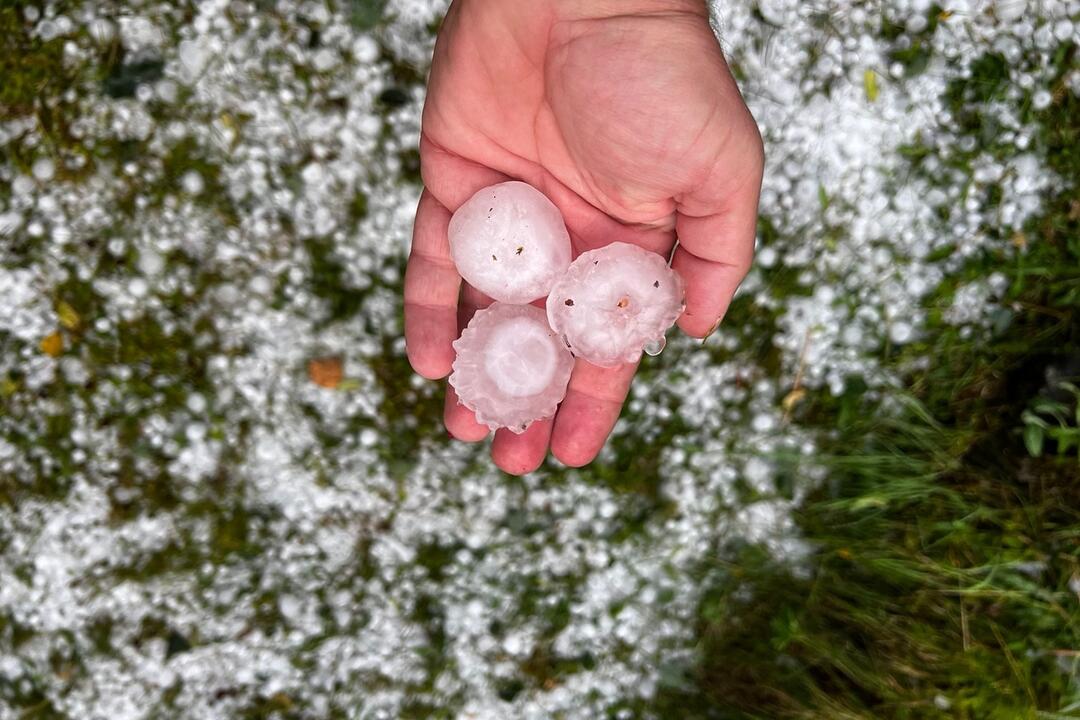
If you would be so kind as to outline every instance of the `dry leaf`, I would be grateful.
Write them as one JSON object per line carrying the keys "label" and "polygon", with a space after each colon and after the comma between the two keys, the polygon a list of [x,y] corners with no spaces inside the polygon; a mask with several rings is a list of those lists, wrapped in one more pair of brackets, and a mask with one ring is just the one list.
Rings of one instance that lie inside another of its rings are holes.
{"label": "dry leaf", "polygon": [[871,69],[864,70],[864,88],[865,94],[869,102],[875,102],[878,97],[879,93],[877,78],[875,71]]}
{"label": "dry leaf", "polygon": [[56,303],[56,311],[60,324],[65,328],[73,331],[77,329],[81,321],[80,317],[76,310],[67,302],[61,300]]}
{"label": "dry leaf", "polygon": [[330,389],[337,389],[343,380],[343,365],[341,359],[336,357],[309,359],[308,368],[308,373],[311,380],[319,386]]}
{"label": "dry leaf", "polygon": [[806,396],[806,390],[802,388],[795,388],[784,397],[782,401],[782,406],[786,414],[789,416],[794,409]]}
{"label": "dry leaf", "polygon": [[63,338],[60,332],[56,331],[43,338],[39,346],[43,353],[55,358],[62,354],[64,347]]}
{"label": "dry leaf", "polygon": [[287,711],[294,707],[294,702],[288,695],[283,692],[277,692],[270,699],[278,709]]}

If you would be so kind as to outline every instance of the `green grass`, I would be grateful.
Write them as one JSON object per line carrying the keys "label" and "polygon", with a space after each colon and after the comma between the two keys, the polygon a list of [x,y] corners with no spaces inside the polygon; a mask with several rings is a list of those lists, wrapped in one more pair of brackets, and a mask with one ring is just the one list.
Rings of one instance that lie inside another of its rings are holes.
{"label": "green grass", "polygon": [[[995,255],[979,259],[966,273],[975,278],[1000,270],[1012,280],[1006,304],[1011,309],[990,338],[966,339],[932,312],[928,339],[905,352],[935,359],[928,369],[910,375],[902,413],[875,420],[876,409],[856,387],[838,399],[812,395],[796,416],[806,426],[822,429],[828,481],[798,512],[798,524],[814,549],[809,577],[774,561],[760,546],[728,547],[735,560],[701,570],[712,582],[700,609],[699,659],[690,688],[669,688],[655,707],[663,718],[885,718],[1044,719],[1080,717],[1080,471],[1073,439],[1080,433],[1080,405],[1070,386],[1046,382],[1048,369],[1064,380],[1080,376],[1080,192],[1075,186],[1049,199],[1044,213],[1023,230],[1031,249],[1013,258]],[[1035,118],[1042,129],[1037,140],[1057,175],[1080,179],[1080,104],[1074,94],[1058,91],[1054,105]],[[949,89],[965,131],[982,137],[986,124],[978,106],[1000,89],[1001,65],[991,56],[976,63],[974,77]],[[1077,51],[1070,45],[1055,58],[1063,75]],[[1044,431],[1034,443],[1032,425]],[[901,367],[906,354],[892,358]]]}

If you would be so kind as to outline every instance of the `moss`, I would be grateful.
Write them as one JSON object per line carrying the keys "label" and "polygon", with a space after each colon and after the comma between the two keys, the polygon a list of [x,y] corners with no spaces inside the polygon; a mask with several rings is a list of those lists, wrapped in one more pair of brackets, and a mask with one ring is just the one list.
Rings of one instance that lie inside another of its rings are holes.
{"label": "moss", "polygon": [[424,442],[447,439],[447,434],[442,422],[443,399],[442,393],[436,392],[434,385],[426,384],[419,390],[413,386],[413,374],[407,358],[395,351],[390,340],[385,339],[382,356],[372,359],[371,366],[381,391],[379,416],[387,425],[383,430],[383,443],[379,448],[380,454],[387,463],[392,473],[403,478],[415,465],[418,450]]}
{"label": "moss", "polygon": [[349,287],[345,280],[346,269],[334,253],[333,242],[327,238],[314,238],[304,241],[311,264],[311,283],[310,288],[314,295],[326,301],[329,310],[323,324],[329,324],[351,318],[361,309],[366,293]]}
{"label": "moss", "polygon": [[[902,64],[906,77],[912,77],[920,74],[926,70],[933,55],[932,38],[943,15],[942,7],[935,3],[928,8],[926,16],[927,22],[924,29],[916,33],[907,33],[905,26],[886,17],[883,21],[880,33],[883,38],[894,41],[894,47],[890,50],[888,55],[890,62]],[[905,44],[895,42],[904,37]]]}
{"label": "moss", "polygon": [[157,59],[143,59],[127,63],[117,63],[106,77],[103,83],[103,90],[106,95],[116,98],[134,97],[138,85],[151,83],[159,79],[163,75],[164,62]]}
{"label": "moss", "polygon": [[377,26],[381,20],[385,9],[385,0],[344,0],[348,10],[348,18],[353,27],[359,30],[371,30]]}
{"label": "moss", "polygon": [[46,42],[31,36],[31,25],[23,20],[24,3],[18,2],[0,8],[0,75],[4,80],[0,85],[0,121],[33,113],[43,99],[59,95],[71,83],[71,76],[63,62],[63,39],[59,38]]}

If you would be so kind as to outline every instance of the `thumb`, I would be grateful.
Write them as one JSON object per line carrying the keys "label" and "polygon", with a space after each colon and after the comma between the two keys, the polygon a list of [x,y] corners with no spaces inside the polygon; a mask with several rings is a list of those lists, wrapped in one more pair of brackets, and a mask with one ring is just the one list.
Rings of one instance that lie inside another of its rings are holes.
{"label": "thumb", "polygon": [[753,256],[758,205],[764,161],[761,138],[747,111],[750,126],[724,144],[731,149],[715,162],[705,182],[688,194],[677,200],[676,230],[679,243],[671,265],[684,279],[686,286],[686,310],[677,323],[686,333],[703,338],[715,329],[726,313],[735,292],[749,270]]}

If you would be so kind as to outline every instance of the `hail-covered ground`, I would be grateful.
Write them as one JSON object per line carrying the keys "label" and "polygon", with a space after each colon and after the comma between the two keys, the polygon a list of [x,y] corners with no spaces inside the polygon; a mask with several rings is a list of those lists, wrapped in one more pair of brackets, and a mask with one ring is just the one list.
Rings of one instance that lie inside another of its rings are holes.
{"label": "hail-covered ground", "polygon": [[[799,424],[797,408],[807,393],[841,394],[855,383],[887,402],[907,370],[932,361],[917,351],[926,334],[944,322],[975,338],[1008,321],[1003,273],[971,271],[973,259],[1026,253],[1024,226],[1048,195],[1076,180],[1048,172],[1036,125],[1058,92],[1080,94],[1080,72],[1061,65],[1080,38],[1080,2],[1058,0],[893,0],[884,3],[726,0],[715,8],[716,27],[767,145],[758,258],[729,322],[704,345],[675,339],[661,356],[647,360],[612,440],[593,467],[571,471],[552,464],[520,480],[498,473],[481,448],[450,442],[441,426],[441,388],[412,375],[403,354],[401,280],[419,191],[417,145],[424,76],[444,2],[426,0],[146,2],[47,3],[0,8],[4,28],[24,55],[54,63],[42,72],[28,59],[30,92],[4,91],[0,119],[0,717],[140,718],[333,717],[589,718],[643,716],[659,687],[683,684],[697,644],[695,614],[709,574],[731,544],[758,544],[798,568],[806,550],[790,512],[823,475],[814,458],[818,430]],[[779,472],[779,456],[804,458],[799,473]]]}

